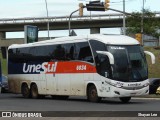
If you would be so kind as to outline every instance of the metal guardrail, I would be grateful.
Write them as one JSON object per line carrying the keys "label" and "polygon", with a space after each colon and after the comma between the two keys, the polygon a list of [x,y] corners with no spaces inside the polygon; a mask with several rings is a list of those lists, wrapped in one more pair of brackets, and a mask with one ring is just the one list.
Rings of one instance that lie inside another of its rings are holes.
{"label": "metal guardrail", "polygon": [[[35,18],[31,17],[25,18],[16,18],[10,19],[12,18],[6,19],[0,19],[0,24],[7,24],[22,23],[29,23],[44,22],[48,22],[49,19],[50,22],[54,22],[59,21],[57,22],[64,21],[69,21],[69,16],[55,16],[53,17],[48,17],[50,18],[44,17],[39,17]],[[82,17],[78,16],[72,16],[72,20],[83,20],[94,19],[92,20],[101,19],[118,19],[123,17],[123,14],[107,14],[103,15],[93,15],[89,16],[91,15],[86,15]]]}
{"label": "metal guardrail", "polygon": [[[63,21],[67,21],[69,20],[69,16],[56,16],[52,17],[48,17],[50,18],[45,17],[41,17],[33,18],[35,17],[19,18],[12,18],[14,19],[8,18],[4,19],[0,19],[0,24],[8,24],[23,23],[31,23],[44,22],[48,22],[49,19],[50,22],[54,22],[59,21],[57,22]],[[123,14],[102,14],[100,15],[85,15],[81,17],[79,16],[72,16],[72,20],[87,20],[91,19],[94,20],[98,19],[96,20],[103,19],[119,19],[123,18]],[[156,17],[160,17],[160,12],[156,12],[155,15],[156,13]]]}
{"label": "metal guardrail", "polygon": [[[33,18],[35,17],[19,18],[15,18],[11,19],[11,18],[0,19],[0,24],[13,24],[18,23],[16,24],[21,23],[35,23],[48,22],[49,19],[49,22],[54,22],[58,21],[56,22],[65,21],[69,21],[69,16],[55,16],[53,17],[48,17],[50,18],[45,17],[41,17]],[[93,20],[106,19],[121,19],[123,18],[123,14],[102,14],[100,15],[84,15],[83,17],[77,16],[72,16],[72,20],[89,20],[89,19]],[[156,13],[156,17],[160,17],[160,12],[156,12],[155,15]]]}

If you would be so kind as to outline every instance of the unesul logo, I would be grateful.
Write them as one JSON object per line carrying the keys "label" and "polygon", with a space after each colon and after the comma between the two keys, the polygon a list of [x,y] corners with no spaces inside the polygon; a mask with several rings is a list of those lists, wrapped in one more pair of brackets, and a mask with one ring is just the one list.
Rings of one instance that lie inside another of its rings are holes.
{"label": "unesul logo", "polygon": [[44,62],[44,63],[36,65],[34,64],[29,65],[25,63],[23,65],[23,72],[26,73],[36,73],[34,72],[39,73],[52,73],[56,71],[57,63],[58,62]]}

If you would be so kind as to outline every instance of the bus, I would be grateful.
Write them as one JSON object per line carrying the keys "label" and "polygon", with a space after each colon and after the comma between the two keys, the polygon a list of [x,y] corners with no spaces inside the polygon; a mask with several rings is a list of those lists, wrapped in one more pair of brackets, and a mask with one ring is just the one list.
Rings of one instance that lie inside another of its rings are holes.
{"label": "bus", "polygon": [[151,60],[154,65],[155,61],[155,57],[152,53],[148,51],[144,51],[142,46],[140,45],[138,41],[130,37],[121,35],[112,35],[92,34],[94,35],[78,36],[56,38],[52,40],[49,40],[26,44],[17,45],[19,44],[9,46],[8,51],[8,76],[9,88],[12,93],[17,93],[21,94],[26,98],[37,98],[46,96],[50,95],[54,98],[59,96],[66,100],[69,96],[86,96],[89,101],[94,102],[99,102],[102,98],[111,97],[119,98],[122,102],[126,103],[130,101],[131,97],[136,96],[140,96],[149,94],[149,89],[148,70],[145,53],[151,56]]}

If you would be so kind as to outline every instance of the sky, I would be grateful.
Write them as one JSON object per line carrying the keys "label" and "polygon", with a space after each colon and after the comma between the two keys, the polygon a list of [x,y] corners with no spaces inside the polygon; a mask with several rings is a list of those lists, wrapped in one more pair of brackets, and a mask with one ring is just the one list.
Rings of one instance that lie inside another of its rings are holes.
{"label": "sky", "polygon": [[[9,18],[15,18],[34,17],[46,17],[46,11],[45,0],[0,0],[0,19]],[[47,0],[48,10],[49,16],[69,16],[70,13],[75,10],[78,9],[78,4],[82,2],[85,5],[89,0]],[[142,10],[142,6],[143,0],[125,0],[125,11],[128,12],[135,12],[140,11]],[[145,2],[144,7],[145,9],[149,9],[154,12],[155,11],[160,11],[159,2],[159,0],[144,0]],[[119,10],[123,10],[123,0],[110,0],[110,8],[116,9]],[[120,34],[120,29],[110,28],[112,29],[101,29],[101,33],[113,34],[115,33]],[[57,35],[60,36],[64,36],[68,35],[68,32],[62,30],[59,31],[54,31],[50,32],[52,38],[53,37]],[[10,33],[7,33],[7,37],[14,37],[18,38],[20,37],[24,37],[23,32],[19,33],[15,33],[17,34]],[[92,15],[93,14],[107,14],[112,13],[114,14],[116,12],[110,11],[106,11],[104,12],[91,12]],[[89,34],[90,31],[88,30],[77,30],[75,31],[79,34]],[[47,36],[47,32],[45,31],[39,33],[40,36],[43,37]],[[84,10],[84,15],[91,14],[88,11]],[[101,2],[104,2],[104,0],[101,0]],[[73,14],[76,15],[78,15],[78,13]],[[91,1],[95,1],[93,0],[91,0]]]}

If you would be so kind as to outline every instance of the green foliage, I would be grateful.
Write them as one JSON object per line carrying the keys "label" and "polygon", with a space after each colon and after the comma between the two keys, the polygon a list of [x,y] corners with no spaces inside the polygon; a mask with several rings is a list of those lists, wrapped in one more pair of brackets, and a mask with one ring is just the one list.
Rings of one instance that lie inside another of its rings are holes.
{"label": "green foliage", "polygon": [[[157,31],[160,27],[160,22],[156,17],[155,13],[151,12],[151,11],[147,9],[145,10],[144,11],[144,15],[143,30],[144,32],[142,33],[150,35],[157,37],[160,36],[160,35]],[[134,12],[133,11],[132,16],[127,17],[126,22],[127,20],[127,28],[126,32],[128,35],[132,34],[132,35],[137,33],[141,33],[141,25],[142,13],[138,12]]]}
{"label": "green foliage", "polygon": [[0,50],[0,57],[2,70],[2,74],[7,75],[7,60],[2,58],[2,55]]}
{"label": "green foliage", "polygon": [[156,49],[152,47],[144,47],[144,50],[150,51],[151,52],[155,55],[156,59],[156,63],[155,64],[151,64],[151,60],[150,56],[146,55],[147,59],[148,67],[149,74],[149,78],[160,78],[160,48],[158,49]]}

